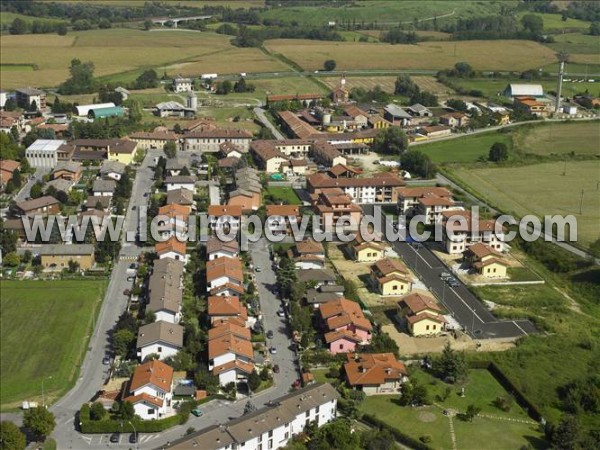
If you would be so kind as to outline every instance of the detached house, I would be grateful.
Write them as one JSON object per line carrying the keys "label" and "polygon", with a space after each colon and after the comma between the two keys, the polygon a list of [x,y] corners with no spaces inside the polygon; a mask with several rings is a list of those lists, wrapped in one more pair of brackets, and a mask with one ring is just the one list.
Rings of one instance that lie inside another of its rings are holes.
{"label": "detached house", "polygon": [[300,213],[300,206],[296,205],[266,205],[266,213],[267,227],[273,235],[292,235],[292,226],[297,227],[302,217]]}
{"label": "detached house", "polygon": [[398,392],[402,384],[408,381],[408,372],[404,364],[400,361],[391,353],[349,353],[347,356],[347,361],[344,365],[344,371],[348,385],[355,390],[363,391],[366,395],[385,394],[390,394]]}
{"label": "detached house", "polygon": [[239,257],[239,245],[236,240],[228,241],[221,241],[217,236],[212,236],[208,238],[206,244],[206,248],[207,258],[209,261],[217,259],[222,257],[234,259]]}
{"label": "detached house", "polygon": [[[254,367],[252,363],[254,356],[252,341],[238,337],[233,334],[229,334],[213,339],[208,342],[208,368],[211,372],[216,369],[217,372],[226,372],[222,366],[237,362]],[[241,371],[245,372],[242,365]],[[229,381],[223,380],[227,383]],[[231,381],[236,381],[235,379]]]}
{"label": "detached house", "polygon": [[365,317],[358,303],[344,298],[322,304],[319,309],[320,315],[326,332],[324,336],[330,352],[334,354],[354,351],[357,345],[365,345],[369,343],[371,339],[372,324]]}
{"label": "detached house", "polygon": [[365,241],[363,238],[361,233],[359,232],[354,240],[347,245],[351,256],[357,262],[374,262],[383,258],[385,253],[385,247],[382,243],[374,241]]}
{"label": "detached house", "polygon": [[99,179],[94,181],[92,189],[92,195],[98,197],[111,197],[113,196],[117,186],[116,181],[112,180],[107,180]]}
{"label": "detached house", "polygon": [[308,239],[297,243],[292,249],[288,250],[288,257],[294,262],[296,269],[322,269],[325,265],[325,253],[323,244],[312,239]]}
{"label": "detached house", "polygon": [[502,254],[483,243],[479,242],[468,247],[464,254],[465,259],[476,272],[487,278],[505,278],[507,275],[507,271],[508,265],[505,261]]}
{"label": "detached house", "polygon": [[178,324],[171,323],[160,320],[149,324],[141,326],[138,331],[137,344],[137,353],[139,358],[143,361],[148,355],[155,354],[159,355],[159,359],[162,360],[176,354],[183,345],[183,327]]}
{"label": "detached house", "polygon": [[371,276],[373,285],[381,295],[403,295],[408,293],[411,289],[411,284],[408,269],[398,260],[386,258],[376,262],[371,268]]}
{"label": "detached house", "polygon": [[171,237],[165,241],[156,243],[155,246],[155,250],[157,254],[159,259],[170,258],[178,261],[187,262],[186,251],[186,242],[180,241],[175,237]]}
{"label": "detached house", "polygon": [[82,171],[81,163],[69,161],[59,161],[55,167],[51,174],[51,178],[55,180],[58,179],[66,180],[74,182],[78,182],[81,177]]}
{"label": "detached house", "polygon": [[210,225],[213,230],[221,229],[222,230],[230,230],[234,232],[239,229],[241,224],[242,212],[242,207],[237,205],[209,205],[207,212],[209,219]]}
{"label": "detached house", "polygon": [[179,175],[177,176],[169,176],[165,178],[164,183],[167,192],[180,189],[186,189],[195,192],[195,185],[196,179],[191,176]]}
{"label": "detached house", "polygon": [[173,414],[174,412],[171,408],[172,393],[173,387],[173,368],[158,360],[153,360],[136,367],[128,387],[129,396],[125,397],[123,400],[133,404],[135,413],[137,415],[144,420],[160,419]]}
{"label": "detached house", "polygon": [[449,126],[453,128],[466,126],[469,122],[469,117],[465,114],[461,112],[456,111],[449,113],[440,116],[440,123]]}
{"label": "detached house", "polygon": [[44,196],[39,198],[16,203],[16,210],[18,215],[26,215],[30,217],[36,216],[41,216],[45,217],[51,215],[55,215],[60,213],[60,202],[55,198],[51,196]]}
{"label": "detached house", "polygon": [[427,295],[416,293],[412,293],[402,298],[398,305],[398,316],[401,321],[405,321],[410,332],[414,336],[419,336],[436,335],[440,333],[444,330],[445,320],[441,313],[441,309],[433,298]]}
{"label": "detached house", "polygon": [[159,226],[161,226],[161,234],[163,238],[166,238],[176,236],[184,238],[187,236],[188,230],[189,208],[185,206],[177,204],[169,204],[171,205],[166,205],[159,208],[157,217],[162,216],[163,220],[159,221]]}

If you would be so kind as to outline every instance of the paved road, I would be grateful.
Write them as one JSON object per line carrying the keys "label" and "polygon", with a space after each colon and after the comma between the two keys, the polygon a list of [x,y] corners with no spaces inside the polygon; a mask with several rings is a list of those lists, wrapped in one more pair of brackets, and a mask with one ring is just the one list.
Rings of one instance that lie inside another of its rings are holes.
{"label": "paved road", "polygon": [[266,115],[264,109],[259,107],[254,108],[254,112],[258,120],[266,127],[271,131],[277,140],[284,140],[285,138],[281,132],[272,124]]}
{"label": "paved road", "polygon": [[[496,319],[493,315],[462,283],[457,288],[452,288],[440,279],[440,274],[448,269],[433,253],[427,246],[421,245],[417,248],[403,241],[397,241],[390,244],[422,282],[428,287],[461,325],[474,337],[479,339],[500,338],[513,338],[536,332],[535,326],[528,320],[509,320],[503,321]],[[373,205],[364,205],[363,209],[365,213],[372,214]],[[383,224],[387,223],[391,229],[392,222],[382,213]]]}
{"label": "paved road", "polygon": [[17,194],[13,200],[18,203],[26,200],[30,195],[30,191],[32,186],[37,182],[42,180],[43,175],[49,172],[49,169],[45,169],[37,168],[33,176],[31,176],[27,182],[23,187]]}

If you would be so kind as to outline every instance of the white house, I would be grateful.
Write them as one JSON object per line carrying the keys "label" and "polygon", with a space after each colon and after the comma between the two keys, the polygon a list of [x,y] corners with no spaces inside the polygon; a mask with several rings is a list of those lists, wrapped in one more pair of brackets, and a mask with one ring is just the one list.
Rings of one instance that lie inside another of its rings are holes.
{"label": "white house", "polygon": [[178,175],[180,176],[169,176],[165,178],[164,182],[167,192],[174,190],[181,189],[187,189],[194,192],[195,188],[195,179],[191,176],[184,176]]}
{"label": "white house", "polygon": [[178,239],[174,236],[164,241],[155,243],[155,250],[159,258],[159,259],[163,259],[168,258],[178,261],[187,262],[186,249],[186,242]]}
{"label": "white house", "polygon": [[265,407],[253,413],[228,422],[226,426],[220,425],[214,425],[203,430],[191,434],[171,443],[170,450],[181,450],[193,448],[201,448],[205,450],[230,450],[234,449],[257,450],[279,449],[285,447],[293,436],[303,432],[308,424],[313,423],[318,427],[325,425],[336,418],[338,393],[330,384],[313,384],[274,400]]}
{"label": "white house", "polygon": [[209,261],[214,260],[220,257],[233,258],[237,258],[239,255],[239,245],[236,240],[228,241],[221,241],[217,236],[212,236],[207,239],[206,246],[207,257]]}
{"label": "white house", "polygon": [[93,193],[92,195],[98,197],[112,197],[117,186],[116,181],[112,180],[104,180],[100,179],[94,181],[92,189]]}
{"label": "white house", "polygon": [[163,321],[171,323],[179,323],[181,317],[183,281],[183,262],[168,258],[155,260],[153,272],[149,279],[148,288],[148,303],[146,307],[146,311],[153,311],[157,321]]}
{"label": "white house", "polygon": [[160,419],[173,414],[174,412],[171,407],[173,384],[173,368],[158,360],[153,360],[137,366],[133,374],[129,387],[129,394],[124,400],[133,404],[136,415],[140,416],[144,420]]}
{"label": "white house", "polygon": [[100,171],[100,175],[104,178],[111,179],[117,181],[119,181],[125,172],[126,164],[116,161],[105,160],[102,164]]}
{"label": "white house", "polygon": [[34,168],[43,168],[52,169],[58,164],[58,149],[67,142],[63,140],[56,140],[36,139],[26,150],[26,157],[30,166]]}
{"label": "white house", "polygon": [[232,129],[201,128],[188,133],[183,136],[183,150],[188,151],[211,152],[219,152],[222,143],[229,142],[239,147],[243,152],[248,152],[253,136],[250,132],[244,130]]}
{"label": "white house", "polygon": [[183,327],[179,325],[163,321],[157,321],[140,327],[138,331],[137,344],[137,353],[139,358],[143,361],[148,355],[157,354],[161,360],[176,354],[183,345]]}
{"label": "white house", "polygon": [[186,92],[192,91],[192,79],[178,76],[173,79],[173,90],[175,93]]}
{"label": "white house", "polygon": [[219,258],[208,262],[206,268],[207,293],[220,286],[228,284],[243,286],[243,268],[239,259]]}

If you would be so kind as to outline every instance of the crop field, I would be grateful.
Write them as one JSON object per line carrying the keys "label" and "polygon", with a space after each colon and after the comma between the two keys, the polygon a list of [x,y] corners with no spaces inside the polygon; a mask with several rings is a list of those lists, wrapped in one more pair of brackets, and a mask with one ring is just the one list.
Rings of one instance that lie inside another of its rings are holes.
{"label": "crop field", "polygon": [[277,94],[315,93],[321,93],[325,91],[321,84],[305,77],[281,77],[283,78],[259,79],[250,79],[248,82],[256,86],[256,89],[255,93],[262,92],[266,95]]}
{"label": "crop field", "polygon": [[579,33],[567,33],[554,36],[555,43],[546,44],[555,51],[563,51],[571,54],[596,54],[600,50],[600,46],[598,41],[598,37]]}
{"label": "crop field", "polygon": [[73,383],[77,375],[93,320],[104,294],[106,284],[105,280],[61,281],[2,281],[1,312],[1,379],[0,400],[2,410],[13,409],[19,406],[21,401],[28,400],[41,402],[41,382],[45,379],[45,393],[46,403],[50,403],[64,393]]}
{"label": "crop field", "polygon": [[[503,212],[521,217],[527,214],[533,214],[539,217],[554,214],[576,216],[578,230],[577,243],[585,248],[599,237],[598,225],[600,218],[600,161],[596,160],[587,161],[567,161],[565,174],[565,162],[554,162],[516,167],[492,168],[465,168],[452,170],[454,176]],[[582,214],[580,214],[580,203],[583,190]]]}
{"label": "crop field", "polygon": [[[43,39],[36,35],[2,36],[2,47],[1,64],[37,64],[39,71],[2,71],[0,81],[2,89],[11,88],[27,85],[39,87],[49,87],[58,85],[68,77],[68,69],[71,59],[78,58],[83,61],[92,61],[95,65],[95,76],[102,76],[126,73],[125,79],[133,79],[140,70],[154,66],[160,73],[169,65],[168,73],[174,74],[179,72],[196,75],[208,72],[243,72],[278,70],[283,67],[282,63],[268,57],[256,49],[238,49],[230,45],[228,37],[211,33],[165,30],[151,32],[129,29],[112,29],[69,33],[68,36],[44,35]],[[174,64],[188,62],[185,66],[179,67]],[[114,81],[122,81],[118,77]]]}
{"label": "crop field", "polygon": [[422,42],[415,45],[393,45],[380,43],[330,42],[319,41],[278,39],[266,41],[265,46],[269,51],[282,54],[307,70],[321,70],[325,60],[334,59],[337,63],[337,70],[364,69],[427,69],[434,70],[452,67],[458,61],[468,62],[477,70],[524,70],[549,64],[555,61],[555,56],[552,50],[540,44],[530,41],[501,40],[495,41]]}
{"label": "crop field", "polygon": [[[225,6],[233,9],[257,7],[264,7],[264,0],[186,0],[184,4],[187,7],[217,6]],[[58,3],[75,3],[80,2],[94,4],[109,4],[113,6],[123,7],[140,6],[140,0],[71,0],[67,2],[63,1],[58,1]],[[46,2],[50,0],[42,0]]]}
{"label": "crop field", "polygon": [[520,128],[518,132],[514,134],[514,145],[517,150],[526,153],[532,153],[541,155],[562,154],[575,154],[579,155],[584,154],[600,156],[600,130],[598,122],[592,122],[558,124],[549,124],[542,126],[538,126],[531,128],[525,127]]}
{"label": "crop field", "polygon": [[[346,86],[348,89],[359,88],[370,90],[379,85],[383,91],[390,93],[394,93],[396,76],[380,76],[358,77],[351,76],[346,78]],[[332,89],[337,88],[339,85],[340,79],[338,75],[333,77],[324,77],[319,79]]]}

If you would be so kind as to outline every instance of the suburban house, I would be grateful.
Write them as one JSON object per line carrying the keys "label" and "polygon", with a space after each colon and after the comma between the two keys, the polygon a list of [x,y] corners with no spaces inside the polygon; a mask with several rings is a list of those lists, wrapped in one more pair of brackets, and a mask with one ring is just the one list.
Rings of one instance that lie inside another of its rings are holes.
{"label": "suburban house", "polygon": [[401,322],[406,322],[408,329],[413,336],[417,337],[422,336],[435,335],[444,331],[445,320],[441,313],[441,309],[433,298],[427,295],[419,293],[412,293],[402,298],[398,303],[398,316]]}
{"label": "suburban house", "polygon": [[185,175],[181,175],[177,176],[167,176],[164,181],[164,183],[167,193],[173,190],[182,189],[187,189],[193,192],[195,191],[195,185],[196,181],[194,177]]}
{"label": "suburban house", "polygon": [[51,173],[51,178],[56,180],[57,179],[67,180],[69,181],[78,182],[81,177],[82,173],[82,167],[80,163],[71,161],[60,161],[54,168],[54,169]]}
{"label": "suburban house", "polygon": [[351,256],[356,262],[374,262],[383,258],[385,253],[385,247],[382,243],[374,241],[368,241],[364,240],[361,233],[359,232],[354,240],[348,244],[348,249]]}
{"label": "suburban house", "polygon": [[[214,338],[208,342],[208,370],[217,372],[223,375],[218,378],[226,384],[232,381],[236,381],[241,377],[249,375],[243,366],[237,368],[234,372],[227,371],[222,366],[237,362],[242,364],[252,371],[253,367],[254,352],[251,340],[238,337],[231,333]],[[233,380],[225,376],[229,372],[230,377],[234,376]]]}
{"label": "suburban house", "polygon": [[266,215],[267,227],[273,235],[292,235],[292,226],[297,227],[302,218],[300,211],[300,206],[296,205],[266,205]]}
{"label": "suburban house", "polygon": [[326,232],[331,232],[335,230],[337,226],[342,227],[346,230],[353,231],[358,229],[362,215],[362,209],[357,205],[353,203],[353,199],[340,188],[324,188],[310,195],[315,212],[319,216],[321,229]]}
{"label": "suburban house", "polygon": [[323,173],[318,173],[307,177],[307,188],[310,193],[317,193],[323,189],[332,188],[339,188],[352,198],[353,203],[363,204],[384,203],[396,203],[398,199],[398,189],[406,184],[399,176],[389,172],[381,172],[368,177],[334,178],[327,174]]}
{"label": "suburban house", "polygon": [[211,236],[207,239],[206,246],[206,252],[208,261],[223,257],[232,259],[239,257],[239,244],[235,239],[230,241],[224,241],[220,239],[216,236]]}
{"label": "suburban house", "polygon": [[178,158],[167,158],[165,165],[165,171],[167,172],[167,176],[178,176],[183,174],[181,173],[186,166],[185,162]]}
{"label": "suburban house", "polygon": [[183,334],[184,330],[181,325],[159,320],[154,322],[140,327],[138,331],[137,342],[137,354],[141,361],[144,361],[148,355],[157,354],[161,360],[175,355],[183,345]]}
{"label": "suburban house", "polygon": [[137,415],[144,420],[161,419],[175,412],[171,408],[172,393],[173,387],[173,368],[158,360],[151,360],[136,367],[127,388],[128,396],[123,400],[133,404],[135,413]]}
{"label": "suburban house", "polygon": [[138,148],[136,142],[132,140],[119,139],[115,139],[110,142],[108,149],[108,153],[107,156],[110,161],[115,161],[120,162],[127,165],[133,163]]}
{"label": "suburban house", "polygon": [[177,144],[178,137],[175,133],[154,131],[152,132],[137,132],[130,135],[129,138],[133,141],[137,143],[139,149],[143,150],[158,149],[164,149],[165,144],[169,142],[173,142]]}
{"label": "suburban house", "polygon": [[504,230],[500,227],[496,228],[496,222],[493,220],[485,220],[479,219],[475,220],[469,211],[443,211],[442,216],[443,245],[449,254],[457,254],[462,253],[472,244],[480,242],[485,243],[498,252],[503,252],[506,246],[504,242]]}
{"label": "suburban house", "polygon": [[47,194],[49,192],[49,188],[53,188],[56,193],[61,192],[68,194],[75,182],[68,180],[62,179],[58,179],[53,179],[44,184],[44,190]]}
{"label": "suburban house", "polygon": [[400,214],[403,214],[409,217],[419,213],[419,199],[426,197],[437,197],[452,200],[452,194],[446,187],[403,187],[398,189],[398,209]]}
{"label": "suburban house", "polygon": [[168,258],[155,260],[153,272],[149,279],[147,291],[148,291],[148,302],[146,306],[146,311],[153,311],[157,320],[173,323],[179,323],[181,316],[183,284],[183,271],[184,267],[182,262]]}
{"label": "suburban house", "polygon": [[46,108],[46,93],[41,90],[29,87],[25,88],[15,89],[15,99],[18,106],[26,110],[30,112],[32,104],[35,102],[36,111],[42,110]]}
{"label": "suburban house", "polygon": [[117,161],[113,161],[105,160],[102,164],[99,172],[102,178],[107,179],[111,179],[117,181],[119,181],[125,172],[126,168],[126,165],[122,163]]}
{"label": "suburban house", "polygon": [[250,212],[258,210],[262,203],[262,193],[263,187],[256,169],[248,167],[244,167],[235,171],[234,178],[235,186],[235,190],[229,192],[228,206],[237,206],[241,207],[243,213]]}
{"label": "suburban house", "polygon": [[395,259],[386,258],[376,262],[371,267],[371,276],[373,285],[380,294],[384,296],[390,295],[394,295],[398,296],[406,294],[411,290],[411,282],[408,270],[400,261]]}
{"label": "suburban house", "polygon": [[321,304],[336,300],[342,298],[344,290],[343,286],[335,285],[324,285],[317,288],[312,288],[307,290],[305,295],[304,300],[307,305],[313,305],[313,309],[318,309]]}
{"label": "suburban house", "polygon": [[419,133],[429,138],[433,138],[447,136],[451,135],[452,131],[451,127],[444,125],[432,125],[430,126],[424,126],[419,128]]}
{"label": "suburban house", "polygon": [[364,315],[358,303],[344,298],[340,298],[320,305],[319,311],[325,331],[324,337],[330,352],[334,354],[354,351],[357,345],[365,345],[369,343],[371,339],[372,324]]}
{"label": "suburban house", "polygon": [[102,196],[88,196],[84,205],[87,210],[101,210],[108,213],[109,207],[110,209],[112,197]]}
{"label": "suburban house", "polygon": [[176,204],[187,207],[191,211],[196,209],[195,204],[193,197],[193,191],[188,189],[182,188],[177,188],[179,189],[174,189],[167,192],[166,203],[167,205]]}
{"label": "suburban house", "polygon": [[186,249],[186,242],[178,240],[177,238],[173,236],[164,241],[155,243],[155,250],[157,254],[159,259],[169,258],[186,263],[187,262]]}
{"label": "suburban house", "polygon": [[464,253],[464,258],[475,271],[487,278],[505,278],[507,275],[507,271],[508,265],[504,259],[502,254],[485,244],[480,242],[478,242],[468,247]]}
{"label": "suburban house", "polygon": [[273,146],[268,144],[267,141],[256,141],[251,144],[250,149],[259,167],[267,173],[280,173],[282,165],[288,162],[288,157],[286,156]]}
{"label": "suburban house", "polygon": [[506,88],[502,91],[502,95],[510,99],[513,99],[517,97],[523,97],[544,98],[543,86],[539,84],[517,84],[511,83],[506,86]]}
{"label": "suburban house", "polygon": [[241,261],[237,259],[232,260],[228,258],[221,257],[208,262],[206,269],[207,292],[212,293],[215,288],[229,284],[232,285],[236,285],[243,289],[244,276]]}
{"label": "suburban house", "polygon": [[192,83],[192,79],[190,78],[186,78],[179,76],[178,76],[173,79],[173,90],[175,93],[188,92],[193,90]]}
{"label": "suburban house", "polygon": [[226,321],[242,327],[246,327],[246,323],[248,319],[248,315],[247,308],[243,305],[238,297],[232,296],[208,296],[208,302],[207,313],[211,324]]}
{"label": "suburban house", "polygon": [[337,280],[335,273],[332,270],[324,268],[326,269],[304,269],[298,270],[297,275],[298,281],[307,283],[312,282],[315,288],[321,288],[328,285],[335,285]]}
{"label": "suburban house", "polygon": [[408,372],[404,363],[398,360],[393,353],[347,353],[347,361],[344,365],[344,371],[347,383],[352,389],[362,391],[367,395],[384,394],[392,394],[398,392],[402,384],[408,381]]}
{"label": "suburban house", "polygon": [[533,97],[514,97],[514,106],[523,108],[530,114],[540,117],[547,117],[550,113],[549,103],[542,102]]}
{"label": "suburban house", "polygon": [[307,425],[313,423],[318,427],[325,425],[336,418],[336,410],[339,394],[329,383],[323,384],[319,383],[310,385],[304,388],[290,393],[270,403],[265,407],[259,410],[228,422],[226,426],[220,425],[214,425],[200,431],[193,433],[171,443],[169,448],[175,450],[186,450],[197,447],[206,450],[230,450],[234,449],[255,450],[280,449],[285,447],[294,436],[304,431]]}
{"label": "suburban house", "polygon": [[233,158],[239,160],[247,151],[243,149],[239,146],[229,141],[219,144],[219,156],[223,158]]}
{"label": "suburban house", "polygon": [[16,211],[18,215],[26,215],[31,217],[36,216],[43,216],[56,215],[60,213],[60,202],[55,198],[51,196],[45,196],[20,202],[15,205]]}
{"label": "suburban house", "polygon": [[210,205],[207,210],[207,213],[209,217],[210,225],[213,230],[221,229],[222,230],[230,230],[235,233],[239,228],[241,224],[242,212],[242,207],[235,205],[230,206],[228,205]]}
{"label": "suburban house", "polygon": [[58,151],[61,146],[66,145],[66,141],[60,140],[37,139],[26,149],[25,153],[28,163],[32,168],[53,169],[58,163]]}
{"label": "suburban house", "polygon": [[105,197],[103,196],[109,197],[113,196],[117,186],[117,182],[111,179],[107,180],[101,179],[94,180],[92,188],[92,196]]}
{"label": "suburban house", "polygon": [[210,290],[210,295],[217,296],[230,296],[241,297],[245,293],[245,289],[243,284],[238,284],[227,281],[223,284],[220,284]]}
{"label": "suburban house", "polygon": [[469,117],[465,114],[458,111],[454,111],[440,116],[439,120],[441,124],[449,126],[452,128],[462,127],[466,126],[469,122]]}
{"label": "suburban house", "polygon": [[394,125],[407,126],[411,124],[412,116],[404,109],[395,104],[391,103],[384,107],[384,119],[390,122]]}
{"label": "suburban house", "polygon": [[43,244],[31,248],[32,254],[40,256],[41,260],[41,264],[44,268],[51,269],[60,270],[68,268],[70,261],[78,263],[81,270],[86,270],[91,269],[94,265],[94,245],[90,244]]}
{"label": "suburban house", "polygon": [[4,187],[12,178],[15,170],[20,169],[21,165],[18,161],[10,160],[0,160],[0,186]]}
{"label": "suburban house", "polygon": [[325,265],[325,253],[323,244],[314,240],[309,238],[301,242],[297,242],[295,246],[288,250],[288,257],[294,262],[296,269],[322,269]]}
{"label": "suburban house", "polygon": [[236,145],[245,151],[248,151],[253,137],[251,133],[245,130],[231,129],[205,128],[201,128],[197,130],[183,135],[183,149],[187,151],[212,152],[217,153],[220,149],[220,145],[226,142],[229,142]]}
{"label": "suburban house", "polygon": [[189,208],[185,206],[177,204],[164,205],[158,209],[157,217],[162,216],[158,224],[160,226],[161,236],[165,238],[176,236],[183,238],[187,237],[188,229],[189,213]]}

